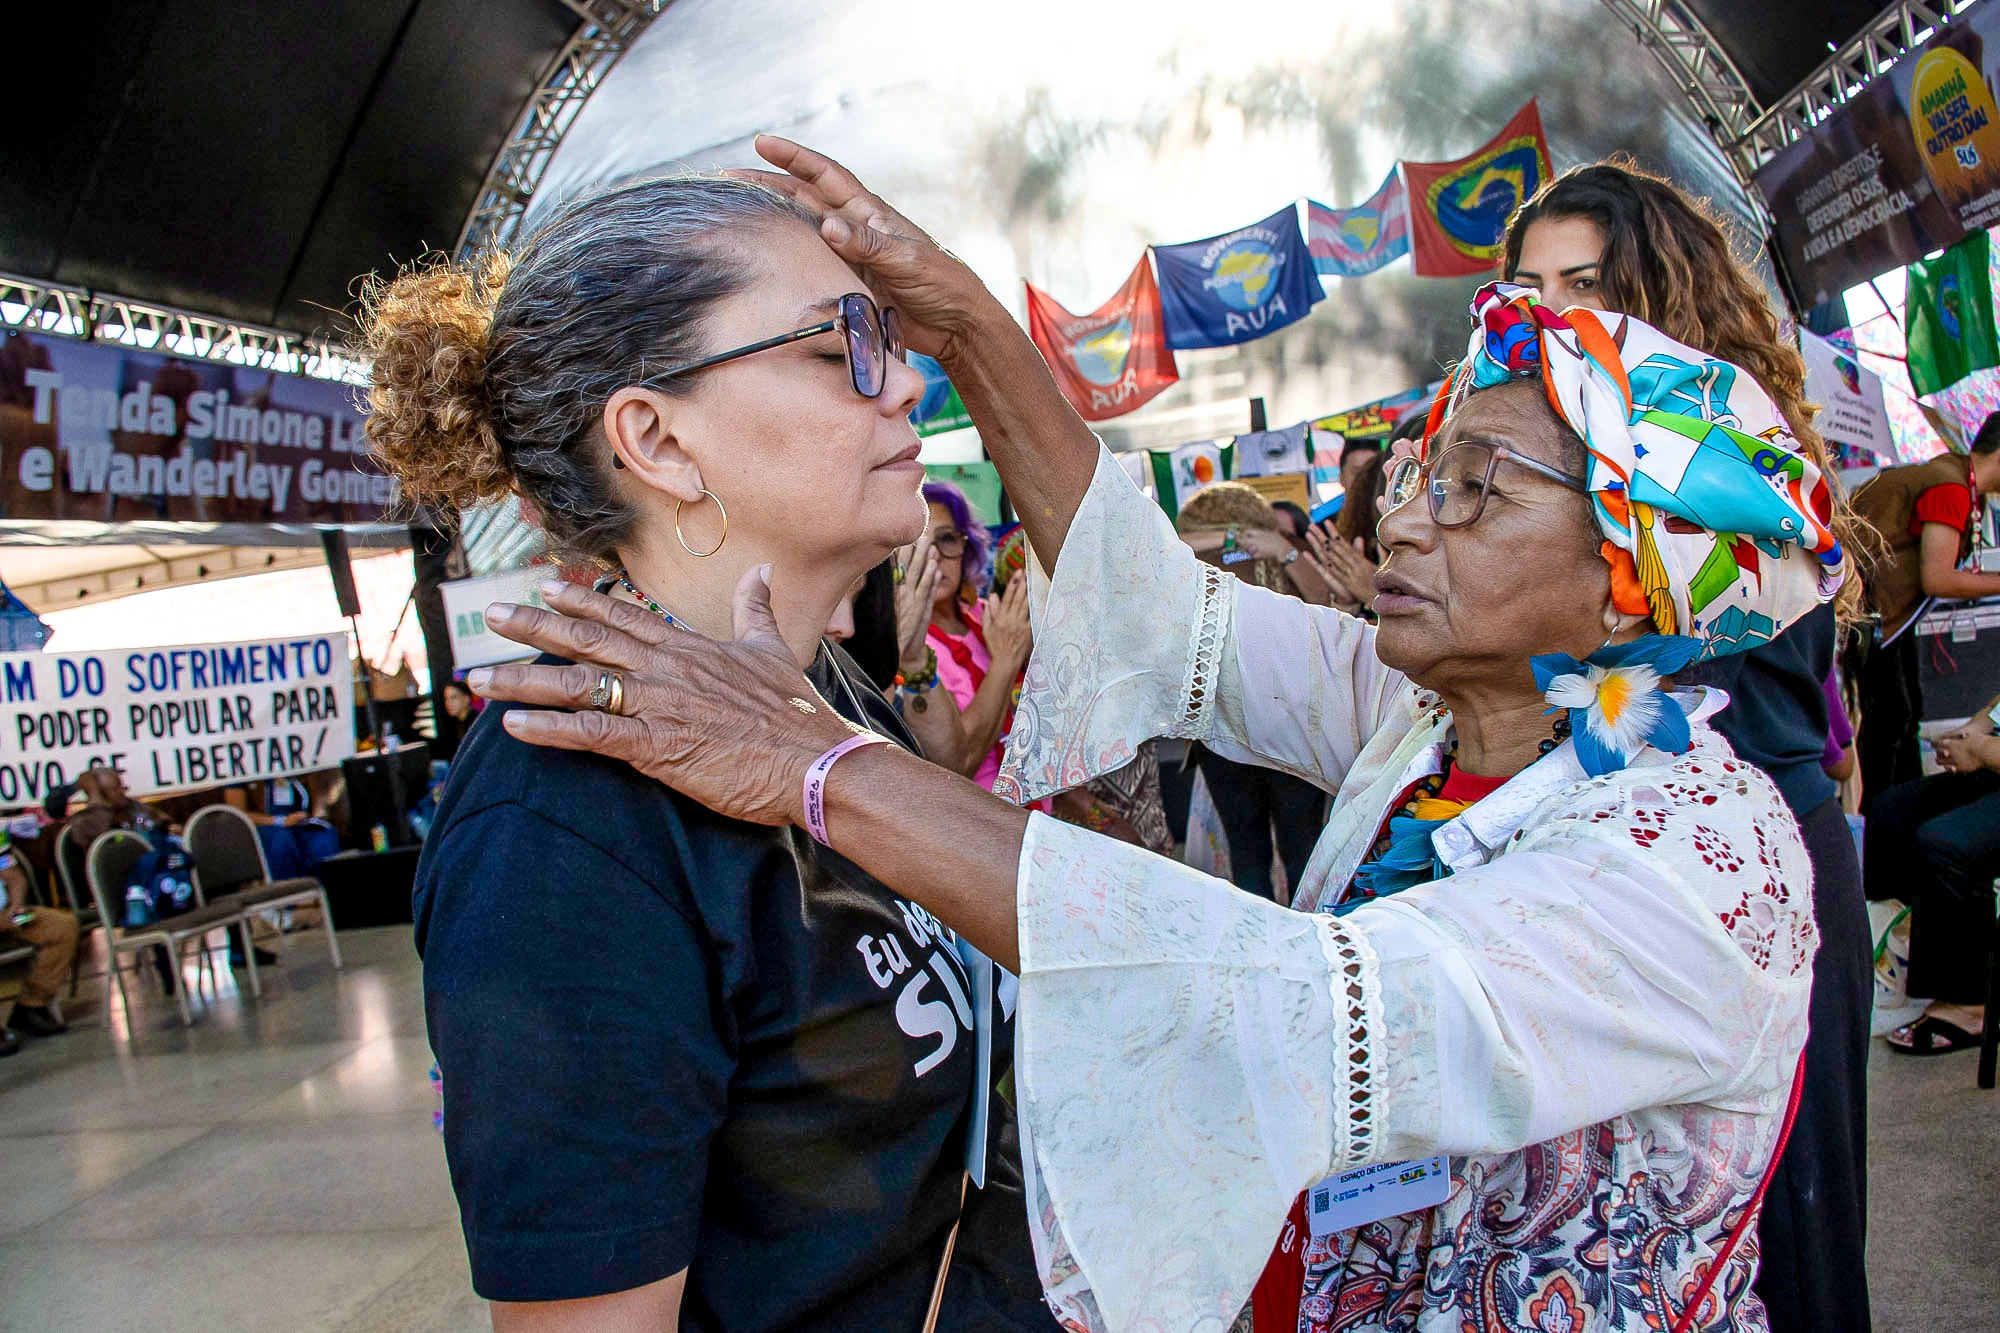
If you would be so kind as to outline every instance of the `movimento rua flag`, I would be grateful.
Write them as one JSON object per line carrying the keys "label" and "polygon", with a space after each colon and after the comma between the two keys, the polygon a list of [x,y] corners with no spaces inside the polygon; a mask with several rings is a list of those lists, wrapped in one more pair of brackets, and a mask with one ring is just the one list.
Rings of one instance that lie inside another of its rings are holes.
{"label": "movimento rua flag", "polygon": [[1415,272],[1424,276],[1461,276],[1492,272],[1504,256],[1506,226],[1514,211],[1552,177],[1550,157],[1535,101],[1531,99],[1493,139],[1470,156],[1450,162],[1402,164],[1410,211],[1411,249]]}
{"label": "movimento rua flag", "polygon": [[1153,247],[1169,346],[1176,349],[1224,346],[1256,339],[1305,317],[1324,294],[1299,227],[1296,205],[1289,205],[1264,220],[1224,235],[1181,244]]}
{"label": "movimento rua flag", "polygon": [[1177,366],[1165,339],[1159,292],[1148,257],[1143,254],[1126,281],[1112,298],[1089,315],[1075,315],[1032,284],[1027,284],[1028,330],[1068,400],[1086,420],[1102,420],[1132,411],[1177,381]]}
{"label": "movimento rua flag", "polygon": [[1907,270],[1905,305],[1908,374],[1918,396],[1933,394],[1980,369],[2000,366],[1990,275],[1990,239],[1985,229],[1976,229],[1934,260],[1912,263]]}
{"label": "movimento rua flag", "polygon": [[1320,275],[1353,277],[1369,274],[1409,251],[1409,216],[1407,194],[1399,172],[1394,167],[1373,196],[1360,205],[1346,209],[1336,209],[1308,200],[1308,244],[1315,269]]}

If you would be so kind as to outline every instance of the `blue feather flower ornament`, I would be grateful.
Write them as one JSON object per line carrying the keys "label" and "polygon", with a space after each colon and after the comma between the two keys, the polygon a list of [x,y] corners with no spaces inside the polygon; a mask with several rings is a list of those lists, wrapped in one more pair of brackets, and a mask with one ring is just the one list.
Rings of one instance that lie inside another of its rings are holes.
{"label": "blue feather flower ornament", "polygon": [[1550,713],[1567,710],[1577,758],[1586,772],[1597,777],[1623,768],[1648,744],[1675,755],[1687,752],[1693,741],[1684,708],[1661,688],[1661,682],[1692,663],[1702,650],[1702,642],[1692,637],[1651,633],[1624,644],[1606,646],[1582,660],[1565,653],[1536,655],[1530,659],[1537,685],[1551,705]]}

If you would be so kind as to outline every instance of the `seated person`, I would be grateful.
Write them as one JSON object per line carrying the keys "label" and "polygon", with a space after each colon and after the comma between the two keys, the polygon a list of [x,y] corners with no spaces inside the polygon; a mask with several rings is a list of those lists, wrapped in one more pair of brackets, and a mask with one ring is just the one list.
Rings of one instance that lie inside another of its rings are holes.
{"label": "seated person", "polygon": [[[59,987],[70,970],[78,939],[77,919],[70,912],[50,907],[31,906],[29,878],[6,833],[0,831],[0,949],[26,944],[37,949],[32,970],[6,1024],[12,1031],[36,1037],[52,1036],[66,1031],[66,1025],[54,1006]],[[6,1049],[15,1045],[12,1036],[7,1037]]]}
{"label": "seated person", "polygon": [[272,880],[317,876],[319,864],[341,850],[340,834],[330,823],[316,816],[312,797],[305,783],[298,778],[282,778],[230,787],[224,791],[225,803],[244,813],[257,828]]}
{"label": "seated person", "polygon": [[131,830],[151,838],[158,830],[177,834],[180,826],[161,810],[133,799],[124,788],[122,774],[115,768],[98,764],[86,770],[78,779],[76,791],[84,797],[85,804],[79,809],[73,796],[69,803],[72,838],[85,850],[102,834],[114,828]]}
{"label": "seated person", "polygon": [[1932,1000],[1923,1016],[1889,1035],[1891,1048],[1908,1054],[1929,1055],[1976,1047],[1983,1024],[1987,959],[1995,922],[1994,878],[2000,874],[2000,735],[1995,735],[1998,695],[1962,729],[1935,742],[1936,755],[1947,772],[1890,788],[1874,798],[1867,820],[1864,881],[1870,899],[1899,898],[1911,907],[1909,993]]}

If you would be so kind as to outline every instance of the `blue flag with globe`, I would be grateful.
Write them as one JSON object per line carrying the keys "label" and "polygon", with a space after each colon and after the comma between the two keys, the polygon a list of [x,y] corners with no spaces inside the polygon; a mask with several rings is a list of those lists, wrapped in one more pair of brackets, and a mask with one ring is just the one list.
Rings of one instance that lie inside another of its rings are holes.
{"label": "blue flag with globe", "polygon": [[1261,222],[1226,234],[1197,241],[1153,248],[1169,347],[1177,349],[1223,346],[1254,340],[1305,317],[1325,294],[1298,223],[1296,205],[1289,205]]}

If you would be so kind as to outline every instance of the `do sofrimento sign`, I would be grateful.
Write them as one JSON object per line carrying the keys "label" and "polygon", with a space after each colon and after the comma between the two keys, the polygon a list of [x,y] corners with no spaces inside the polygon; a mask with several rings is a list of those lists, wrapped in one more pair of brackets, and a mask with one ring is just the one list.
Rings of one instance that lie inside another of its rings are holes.
{"label": "do sofrimento sign", "polygon": [[332,767],[354,752],[352,668],[345,634],[230,643],[92,652],[0,654],[0,809],[37,805],[54,789],[98,763],[117,768],[134,795],[259,781]]}

